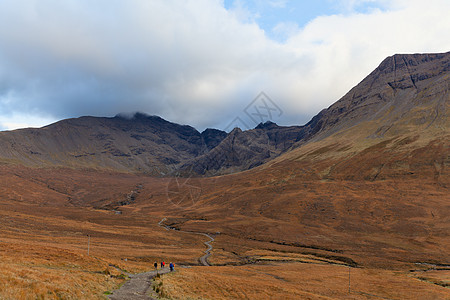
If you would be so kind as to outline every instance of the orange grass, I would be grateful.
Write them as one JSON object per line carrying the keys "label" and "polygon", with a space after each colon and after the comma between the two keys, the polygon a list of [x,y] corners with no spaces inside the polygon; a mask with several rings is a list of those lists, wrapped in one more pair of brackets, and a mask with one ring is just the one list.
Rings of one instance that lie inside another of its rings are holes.
{"label": "orange grass", "polygon": [[418,280],[404,272],[375,269],[351,268],[351,293],[348,292],[349,271],[348,267],[332,265],[324,265],[293,263],[275,263],[267,265],[251,265],[235,267],[228,266],[218,267],[203,267],[179,268],[176,273],[165,275],[157,280],[162,282],[162,293],[171,299],[374,299],[378,298],[397,299],[450,299],[450,290],[434,284]]}
{"label": "orange grass", "polygon": [[[125,280],[117,277],[121,273],[110,264],[132,273],[150,270],[155,260],[175,261],[179,272],[163,277],[163,290],[175,299],[264,298],[358,299],[376,296],[392,299],[450,299],[449,289],[439,285],[448,282],[448,274],[443,271],[423,271],[429,268],[414,262],[448,264],[448,231],[448,188],[428,180],[336,181],[307,180],[301,176],[301,165],[294,169],[291,163],[287,166],[281,164],[265,171],[253,170],[236,175],[203,180],[202,196],[186,208],[171,204],[165,192],[167,179],[121,174],[110,174],[69,170],[44,170],[0,167],[0,299],[92,299],[106,297],[103,293],[116,288]],[[157,223],[166,216],[166,223],[187,231],[206,232],[216,236],[210,261],[214,264],[240,264],[258,261],[275,261],[269,265],[229,266],[205,268],[196,267],[183,269],[178,266],[196,264],[206,248],[203,243],[208,240],[205,236],[161,228]],[[353,261],[363,268],[351,269],[354,277],[354,293],[348,295],[348,269],[341,264]],[[116,207],[136,185],[143,185],[135,202]],[[90,235],[90,256],[87,256],[88,235]],[[115,214],[111,208],[119,209],[123,214]]]}
{"label": "orange grass", "polygon": [[111,275],[118,275],[116,270],[110,268],[106,262],[85,255],[49,245],[44,246],[36,243],[17,242],[10,240],[0,242],[0,299],[104,299],[104,292],[114,288],[122,281]]}

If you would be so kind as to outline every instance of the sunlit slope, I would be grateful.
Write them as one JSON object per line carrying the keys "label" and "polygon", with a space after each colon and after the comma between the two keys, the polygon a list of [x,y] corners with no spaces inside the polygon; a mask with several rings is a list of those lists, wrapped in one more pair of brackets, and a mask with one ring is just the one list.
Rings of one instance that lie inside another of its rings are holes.
{"label": "sunlit slope", "polygon": [[372,180],[402,176],[402,178],[415,178],[426,177],[442,184],[448,184],[448,178],[450,127],[450,119],[448,113],[450,105],[450,55],[435,55],[440,58],[432,61],[428,55],[394,56],[385,60],[377,69],[340,100],[329,108],[325,114],[331,114],[336,111],[344,111],[340,117],[334,119],[329,117],[318,134],[307,143],[278,159],[278,161],[292,160],[311,164],[320,178],[359,179]]}

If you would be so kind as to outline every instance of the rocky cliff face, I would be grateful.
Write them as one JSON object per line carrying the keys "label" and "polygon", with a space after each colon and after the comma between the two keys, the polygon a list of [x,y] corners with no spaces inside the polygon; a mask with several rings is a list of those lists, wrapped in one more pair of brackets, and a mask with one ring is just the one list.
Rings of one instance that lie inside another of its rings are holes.
{"label": "rocky cliff face", "polygon": [[243,131],[238,128],[236,128],[212,150],[187,162],[179,168],[182,173],[191,172],[204,175],[212,175],[237,172],[238,171],[250,169],[260,165],[278,156],[292,147],[295,143],[303,138],[303,127],[299,126],[279,126],[274,123],[269,122],[258,125],[254,130]]}
{"label": "rocky cliff face", "polygon": [[[313,135],[315,140],[328,136],[340,130],[347,129],[357,125],[362,122],[371,121],[381,124],[372,134],[379,136],[393,130],[392,125],[410,114],[417,124],[441,120],[449,100],[449,93],[450,52],[438,54],[425,54],[395,55],[387,58],[370,74],[360,83],[352,89],[343,97],[327,109],[323,110],[306,125],[309,137]],[[420,106],[429,106],[427,116],[417,113],[416,108]]]}

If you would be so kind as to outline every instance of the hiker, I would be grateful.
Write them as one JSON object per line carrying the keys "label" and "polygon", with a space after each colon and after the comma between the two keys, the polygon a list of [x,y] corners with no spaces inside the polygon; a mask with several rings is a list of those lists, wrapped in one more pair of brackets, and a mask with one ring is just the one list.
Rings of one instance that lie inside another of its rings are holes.
{"label": "hiker", "polygon": [[155,270],[157,270],[158,265],[156,261],[154,264]]}
{"label": "hiker", "polygon": [[169,266],[170,267],[170,271],[173,272],[174,270],[174,264],[171,262]]}
{"label": "hiker", "polygon": [[163,269],[165,265],[164,261],[163,262],[162,260],[160,264],[162,269]]}

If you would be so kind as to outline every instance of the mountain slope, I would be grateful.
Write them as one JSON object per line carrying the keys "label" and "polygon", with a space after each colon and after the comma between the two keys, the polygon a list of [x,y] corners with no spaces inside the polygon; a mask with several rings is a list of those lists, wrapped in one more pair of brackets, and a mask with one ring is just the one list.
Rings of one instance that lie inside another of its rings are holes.
{"label": "mountain slope", "polygon": [[[261,164],[277,156],[290,147],[302,137],[298,135],[300,126],[282,127],[273,123],[261,124],[253,130],[243,133],[239,128],[230,133],[215,129],[207,129],[201,133],[192,127],[179,125],[166,121],[159,117],[146,115],[138,113],[131,118],[117,116],[113,118],[81,117],[82,118],[64,120],[40,129],[24,129],[7,132],[0,132],[0,162],[17,163],[35,167],[50,167],[54,166],[80,168],[107,169],[111,170],[152,174],[158,176],[174,175],[183,173],[205,174],[210,167],[216,174],[219,169],[225,172],[245,170]],[[197,163],[205,154],[209,158],[216,156],[213,169],[209,164]]]}
{"label": "mountain slope", "polygon": [[217,130],[210,130],[200,133],[192,127],[179,125],[166,121],[159,117],[137,114],[130,118],[119,117],[109,118],[83,117],[75,119],[64,120],[40,129],[25,129],[0,133],[0,156],[3,161],[23,163],[30,166],[44,167],[53,166],[66,166],[78,168],[103,168],[121,171],[143,172],[158,175],[168,174],[176,165],[185,160],[198,156],[216,145],[225,137],[227,133]]}
{"label": "mountain slope", "polygon": [[[358,151],[381,141],[385,138],[400,138],[403,144],[409,144],[409,140],[421,141],[420,147],[434,139],[442,147],[441,142],[447,139],[449,124],[448,116],[450,76],[450,52],[439,54],[426,54],[396,55],[386,58],[376,69],[338,101],[328,108],[323,110],[304,126],[280,127],[275,124],[260,125],[253,130],[245,131],[235,130],[213,150],[185,164],[183,168],[203,174],[222,173],[249,169],[267,162],[292,149],[299,148],[300,154],[317,146],[299,147],[311,143],[321,141],[337,133],[334,139],[327,140],[322,147],[327,147],[331,150],[338,148],[336,142],[342,143],[339,157],[349,155],[351,151]],[[359,149],[353,149],[357,138],[362,138],[358,141]],[[316,154],[321,154],[328,151],[320,150]],[[446,154],[441,151],[438,158]],[[293,156],[299,156],[295,150]],[[350,151],[342,151],[343,147]]]}
{"label": "mountain slope", "polygon": [[[370,74],[360,83],[348,92],[345,96],[312,119],[306,126],[311,128],[311,132],[320,134],[315,135],[315,141],[343,129],[351,128],[361,122],[374,121],[380,126],[373,132],[374,136],[382,136],[388,132],[402,132],[400,127],[407,124],[402,123],[401,119],[408,120],[408,124],[413,125],[431,124],[435,122],[442,122],[436,126],[443,126],[447,120],[444,120],[449,99],[449,92],[450,52],[439,54],[425,54],[395,55],[387,58]],[[403,131],[408,130],[408,125]]]}
{"label": "mountain slope", "polygon": [[402,176],[419,176],[438,179],[441,183],[449,181],[446,176],[450,162],[449,150],[450,146],[450,119],[448,113],[450,102],[450,52],[445,54],[403,55],[396,55],[383,61],[379,67],[341,99],[326,110],[322,111],[312,122],[316,124],[316,133],[307,143],[278,160],[294,160],[309,164],[314,163],[314,167],[319,174],[325,178],[340,178],[379,179]]}
{"label": "mountain slope", "polygon": [[185,163],[180,168],[180,173],[193,173],[205,175],[213,175],[236,172],[250,169],[265,163],[273,159],[291,148],[294,144],[302,139],[304,130],[303,126],[280,126],[271,122],[265,122],[258,125],[255,129],[244,131],[236,128],[216,147],[210,151]]}

